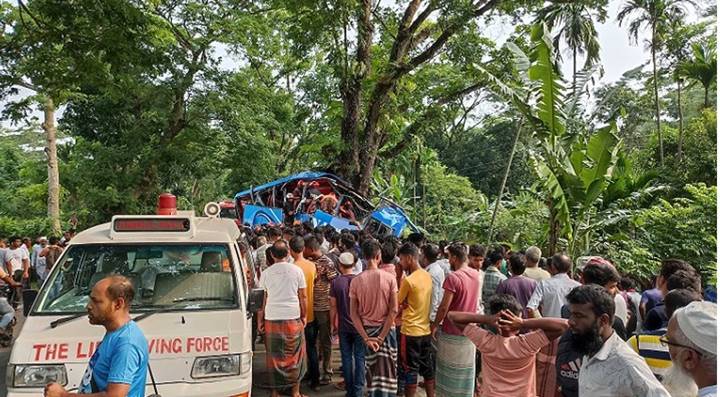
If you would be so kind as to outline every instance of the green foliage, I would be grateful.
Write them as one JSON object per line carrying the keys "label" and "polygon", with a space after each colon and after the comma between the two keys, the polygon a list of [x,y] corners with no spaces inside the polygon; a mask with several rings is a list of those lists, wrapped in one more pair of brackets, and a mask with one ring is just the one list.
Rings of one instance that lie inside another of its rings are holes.
{"label": "green foliage", "polygon": [[688,196],[669,201],[660,199],[658,204],[642,210],[632,218],[630,229],[613,237],[608,253],[622,270],[643,279],[649,279],[655,274],[660,260],[667,258],[681,258],[689,262],[702,274],[704,282],[716,283],[717,262],[716,251],[717,188],[713,186],[709,187],[704,184],[690,184],[685,187]]}

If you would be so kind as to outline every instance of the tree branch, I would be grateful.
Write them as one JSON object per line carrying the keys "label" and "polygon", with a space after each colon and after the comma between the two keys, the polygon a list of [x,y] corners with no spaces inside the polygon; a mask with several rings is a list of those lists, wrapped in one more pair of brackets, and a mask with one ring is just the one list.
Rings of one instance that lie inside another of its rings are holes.
{"label": "tree branch", "polygon": [[391,158],[397,156],[404,151],[411,142],[413,138],[421,128],[426,120],[430,119],[441,107],[453,101],[480,89],[485,87],[485,82],[479,82],[449,94],[440,98],[434,103],[427,107],[425,111],[403,131],[401,139],[393,147],[382,152],[382,156],[386,158]]}

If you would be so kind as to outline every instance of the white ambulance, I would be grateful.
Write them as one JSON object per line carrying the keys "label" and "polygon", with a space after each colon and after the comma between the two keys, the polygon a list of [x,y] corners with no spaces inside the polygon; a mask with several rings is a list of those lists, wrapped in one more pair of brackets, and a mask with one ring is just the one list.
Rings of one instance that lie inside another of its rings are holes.
{"label": "white ambulance", "polygon": [[[213,397],[250,396],[252,384],[251,314],[263,300],[259,291],[250,292],[245,274],[250,265],[238,247],[239,229],[233,221],[216,217],[220,209],[209,204],[206,208],[206,217],[195,217],[191,212],[172,215],[114,216],[110,222],[85,230],[73,238],[39,291],[13,347],[7,371],[8,397],[42,396],[44,385],[54,380],[70,391],[76,391],[89,360],[104,335],[104,327],[89,324],[85,307],[94,283],[110,274],[120,274],[130,278],[135,288],[135,298],[131,305],[131,316],[143,331],[149,343],[150,359],[145,395]],[[172,209],[160,208],[158,213],[173,213]]]}

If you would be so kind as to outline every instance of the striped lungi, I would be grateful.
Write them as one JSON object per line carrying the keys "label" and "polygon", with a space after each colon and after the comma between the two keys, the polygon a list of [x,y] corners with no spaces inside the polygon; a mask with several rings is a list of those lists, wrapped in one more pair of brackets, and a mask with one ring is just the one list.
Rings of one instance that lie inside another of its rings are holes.
{"label": "striped lungi", "polygon": [[304,326],[300,319],[293,320],[265,320],[266,361],[269,372],[269,384],[272,389],[284,389],[289,388],[298,383],[306,373],[305,358]]}
{"label": "striped lungi", "polygon": [[[391,329],[377,352],[367,349],[365,354],[366,370],[366,389],[369,397],[384,397],[395,396],[397,392],[397,338],[394,329]],[[380,333],[383,327],[370,327],[366,326],[365,331],[370,338],[377,337]]]}
{"label": "striped lungi", "polygon": [[556,366],[556,357],[558,352],[559,340],[561,338],[557,338],[541,349],[536,356],[536,394],[540,397],[554,397],[557,391]]}
{"label": "striped lungi", "polygon": [[436,395],[439,397],[463,397],[472,396],[474,391],[475,371],[476,349],[475,345],[466,337],[462,335],[452,335],[438,331],[438,335],[436,359]]}

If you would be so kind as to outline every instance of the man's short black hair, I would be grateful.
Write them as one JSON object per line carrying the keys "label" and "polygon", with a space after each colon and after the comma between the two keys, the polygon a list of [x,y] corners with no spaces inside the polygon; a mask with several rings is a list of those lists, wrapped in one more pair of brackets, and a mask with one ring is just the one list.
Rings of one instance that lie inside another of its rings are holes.
{"label": "man's short black hair", "polygon": [[427,260],[430,264],[431,263],[435,262],[438,258],[440,254],[440,251],[438,246],[434,244],[429,243],[422,246],[422,251],[423,255]]}
{"label": "man's short black hair", "polygon": [[290,228],[287,228],[282,231],[283,236],[284,235],[292,236],[291,237],[291,238],[297,235],[296,231],[294,229]]}
{"label": "man's short black hair", "polygon": [[55,245],[59,242],[59,238],[55,236],[50,236],[52,237],[49,237],[48,241],[50,245]]}
{"label": "man's short black hair", "polygon": [[320,249],[321,248],[321,244],[320,243],[314,235],[310,235],[304,238],[304,242],[305,248],[309,249],[310,251],[314,252]]}
{"label": "man's short black hair", "polygon": [[671,318],[676,310],[685,306],[694,301],[702,301],[702,296],[697,292],[690,289],[681,288],[670,291],[664,298],[664,309],[668,319]]}
{"label": "man's short black hair", "polygon": [[418,248],[422,246],[424,244],[425,240],[425,236],[421,233],[414,232],[409,235],[408,234],[407,241],[413,244]]}
{"label": "man's short black hair", "polygon": [[559,273],[565,273],[569,271],[572,267],[572,260],[568,256],[564,254],[559,253],[552,256],[552,264]]}
{"label": "man's short black hair", "polygon": [[297,236],[293,236],[290,240],[289,244],[291,251],[295,253],[302,253],[305,247],[305,241],[303,237]]}
{"label": "man's short black hair", "polygon": [[522,312],[522,307],[515,297],[511,295],[505,294],[496,294],[491,297],[488,302],[489,310],[492,315],[499,313],[504,310],[508,310],[516,315],[520,315]]}
{"label": "man's short black hair", "polygon": [[620,289],[624,290],[624,291],[632,289],[636,289],[636,282],[632,279],[628,277],[622,277],[619,283],[619,285]]}
{"label": "man's short black hair", "polygon": [[456,242],[447,247],[448,253],[464,262],[467,260],[468,254],[467,247],[464,243]]}
{"label": "man's short black hair", "polygon": [[489,260],[491,265],[495,265],[498,261],[500,261],[505,258],[504,257],[504,253],[502,247],[496,247],[489,253],[487,257]]}
{"label": "man's short black hair", "polygon": [[522,275],[525,271],[526,267],[524,255],[519,253],[515,253],[510,256],[509,260],[509,264],[510,270],[513,275]]}
{"label": "man's short black hair", "polygon": [[595,284],[586,284],[574,288],[566,297],[568,304],[591,304],[594,314],[599,317],[603,314],[607,314],[612,322],[615,314],[615,307],[614,298],[602,286]]}
{"label": "man's short black hair", "polygon": [[382,262],[386,264],[393,263],[396,256],[397,250],[394,244],[390,241],[385,241],[381,246],[381,254]]}
{"label": "man's short black hair", "polygon": [[620,281],[620,275],[614,267],[606,264],[594,263],[584,266],[582,273],[584,284],[596,284],[603,287],[607,286],[608,283]]}
{"label": "man's short black hair", "polygon": [[408,242],[404,244],[403,244],[398,251],[398,255],[404,255],[411,256],[415,258],[419,257],[419,252],[418,248],[415,244]]}
{"label": "man's short black hair", "polygon": [[374,259],[381,250],[381,247],[378,241],[374,239],[368,239],[363,242],[361,246],[361,251],[362,257],[366,260]]}
{"label": "man's short black hair", "polygon": [[474,257],[485,257],[487,250],[483,245],[477,244],[472,244],[469,248],[469,256]]}
{"label": "man's short black hair", "polygon": [[342,233],[340,237],[340,239],[339,244],[341,248],[346,249],[350,249],[354,247],[356,242],[355,236],[349,233]]}
{"label": "man's short black hair", "polygon": [[276,227],[270,227],[267,232],[267,236],[273,238],[278,238],[282,236],[282,233],[280,229]]}
{"label": "man's short black hair", "polygon": [[270,251],[273,257],[279,259],[287,257],[289,253],[287,243],[283,240],[279,240],[274,242],[272,246],[268,248]]}
{"label": "man's short black hair", "polygon": [[694,269],[690,270],[678,270],[666,279],[667,290],[670,291],[677,289],[689,289],[701,294],[702,289],[700,277]]}
{"label": "man's short black hair", "polygon": [[695,269],[685,261],[680,259],[670,258],[671,259],[666,259],[661,262],[660,274],[666,281],[676,272],[680,270],[684,270],[691,271]]}
{"label": "man's short black hair", "polygon": [[11,236],[8,240],[9,243],[12,243],[16,241],[17,240],[23,241],[22,240],[20,236]]}

